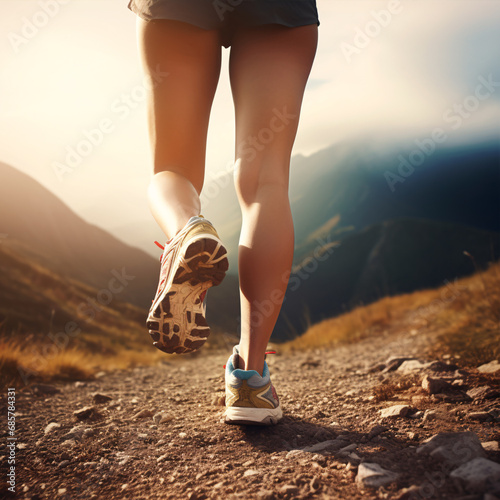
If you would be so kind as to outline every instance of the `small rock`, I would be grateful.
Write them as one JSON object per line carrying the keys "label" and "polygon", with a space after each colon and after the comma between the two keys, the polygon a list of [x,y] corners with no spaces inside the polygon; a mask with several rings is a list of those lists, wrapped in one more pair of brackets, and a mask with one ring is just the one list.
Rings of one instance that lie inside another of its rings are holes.
{"label": "small rock", "polygon": [[426,497],[422,494],[421,487],[416,485],[413,485],[408,488],[404,488],[400,490],[399,489],[398,496],[395,497],[395,500],[413,500],[422,498]]}
{"label": "small rock", "polygon": [[499,442],[497,441],[490,441],[486,442],[482,442],[481,444],[484,450],[489,451],[499,451]]}
{"label": "small rock", "polygon": [[136,419],[140,419],[144,418],[153,417],[153,413],[148,409],[144,409],[135,414],[133,418]]}
{"label": "small rock", "polygon": [[480,412],[472,412],[466,415],[469,420],[474,420],[484,422],[482,421],[487,421],[492,419],[491,415],[487,412],[483,411],[478,411]]}
{"label": "small rock", "polygon": [[484,373],[495,373],[500,370],[500,364],[498,360],[494,360],[490,362],[482,365],[477,368],[479,372]]}
{"label": "small rock", "polygon": [[69,464],[71,462],[68,460],[64,460],[60,462],[57,466],[57,468],[63,468]]}
{"label": "small rock", "polygon": [[164,424],[172,421],[173,420],[173,416],[165,413],[157,413],[153,418],[156,424],[161,425],[159,424]]}
{"label": "small rock", "polygon": [[272,490],[264,489],[257,492],[257,499],[260,500],[271,500],[274,498],[274,494]]}
{"label": "small rock", "polygon": [[286,459],[301,457],[305,456],[305,454],[304,450],[295,449],[290,451],[286,454]]}
{"label": "small rock", "polygon": [[95,374],[95,378],[98,379],[103,377],[106,376],[106,372],[105,371],[101,371]]}
{"label": "small rock", "polygon": [[428,369],[432,371],[438,372],[449,371],[455,371],[458,367],[459,366],[450,363],[446,363],[442,361],[434,361],[429,364]]}
{"label": "small rock", "polygon": [[77,381],[74,383],[74,387],[77,388],[82,388],[86,386],[86,383],[81,381]]}
{"label": "small rock", "polygon": [[449,388],[450,384],[445,380],[439,378],[435,378],[425,375],[423,379],[421,384],[423,389],[430,394],[437,394],[442,392]]}
{"label": "small rock", "polygon": [[78,420],[86,420],[90,418],[93,415],[95,408],[91,406],[87,406],[79,410],[74,411],[73,414]]}
{"label": "small rock", "polygon": [[104,394],[98,393],[97,393],[93,395],[93,402],[96,404],[104,404],[112,400],[113,398],[110,396]]}
{"label": "small rock", "polygon": [[387,418],[403,417],[407,415],[410,409],[410,405],[405,405],[396,405],[386,408],[379,410],[382,419]]}
{"label": "small rock", "polygon": [[397,370],[404,374],[409,374],[413,372],[423,370],[429,367],[433,362],[424,362],[417,359],[412,360],[407,360],[402,363]]}
{"label": "small rock", "polygon": [[427,453],[431,456],[449,465],[460,465],[474,458],[480,457],[484,457],[485,453],[477,436],[474,432],[451,432],[447,433],[439,433],[424,441],[417,449],[417,454],[423,453]]}
{"label": "small rock", "polygon": [[67,489],[65,488],[59,488],[58,490],[58,494],[61,495],[67,494],[66,493]]}
{"label": "small rock", "polygon": [[388,484],[394,481],[398,478],[398,474],[392,472],[382,468],[379,464],[375,463],[364,462],[359,465],[355,481],[359,489],[368,488],[377,488]]}
{"label": "small rock", "polygon": [[387,359],[385,363],[385,367],[382,372],[382,373],[386,373],[390,371],[393,371],[399,368],[402,363],[409,360],[413,360],[417,359],[414,357],[396,356],[392,356]]}
{"label": "small rock", "polygon": [[84,434],[87,429],[84,425],[79,425],[74,427],[67,433],[61,438],[64,440],[75,439],[79,440],[80,439],[84,436]]}
{"label": "small rock", "polygon": [[355,449],[359,446],[358,445],[354,443],[340,449],[339,452],[339,453],[343,454],[347,454],[351,452],[352,451],[357,450]]}
{"label": "small rock", "polygon": [[385,426],[381,425],[375,425],[369,432],[367,436],[370,440],[388,430],[389,428]]}
{"label": "small rock", "polygon": [[467,391],[467,395],[474,400],[490,399],[498,396],[499,392],[490,388],[488,385],[484,386],[473,388]]}
{"label": "small rock", "polygon": [[180,432],[178,435],[178,436],[180,439],[184,439],[187,438],[188,435],[186,435],[188,434],[184,432]]}
{"label": "small rock", "polygon": [[424,413],[423,417],[422,422],[425,422],[437,419],[438,418],[438,414],[436,410],[426,410]]}
{"label": "small rock", "polygon": [[61,424],[55,422],[51,422],[45,427],[44,434],[49,434],[55,430],[56,429],[61,427]]}
{"label": "small rock", "polygon": [[296,496],[299,492],[299,488],[298,487],[294,485],[289,484],[283,486],[279,489],[279,493],[284,496],[287,497],[292,497]]}
{"label": "small rock", "polygon": [[500,464],[484,458],[476,458],[465,463],[458,468],[451,472],[450,476],[456,483],[467,491],[473,493],[481,493],[487,491],[490,486],[497,481],[500,481]]}
{"label": "small rock", "polygon": [[31,387],[35,394],[56,394],[61,392],[58,388],[53,385],[45,384],[33,384]]}
{"label": "small rock", "polygon": [[252,477],[260,474],[261,473],[257,470],[253,469],[249,469],[244,472],[243,477],[248,478],[248,477]]}
{"label": "small rock", "polygon": [[310,446],[304,447],[301,451],[312,453],[315,453],[323,451],[329,448],[334,446],[338,447],[342,444],[339,443],[345,443],[345,441],[343,440],[339,440],[339,438],[335,438],[337,439],[323,441]]}

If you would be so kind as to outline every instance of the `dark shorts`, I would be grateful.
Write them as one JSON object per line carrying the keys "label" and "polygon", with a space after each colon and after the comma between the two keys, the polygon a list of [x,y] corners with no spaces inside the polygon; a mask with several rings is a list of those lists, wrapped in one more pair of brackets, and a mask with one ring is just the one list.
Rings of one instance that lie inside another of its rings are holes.
{"label": "dark shorts", "polygon": [[313,24],[320,24],[315,0],[129,0],[128,8],[141,18],[147,21],[155,19],[168,19],[182,21],[209,30],[220,30],[223,47],[229,47],[235,32],[242,27],[277,24],[289,27],[295,27]]}

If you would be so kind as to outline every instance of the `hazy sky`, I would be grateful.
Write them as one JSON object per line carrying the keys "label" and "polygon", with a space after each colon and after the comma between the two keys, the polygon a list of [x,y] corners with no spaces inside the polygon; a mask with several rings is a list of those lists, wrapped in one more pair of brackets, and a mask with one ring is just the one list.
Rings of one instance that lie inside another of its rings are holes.
{"label": "hazy sky", "polygon": [[[144,195],[151,169],[147,139],[144,94],[135,38],[135,16],[126,8],[128,0],[0,0],[0,159],[33,176],[88,220],[108,228],[124,224],[128,220],[149,217]],[[317,56],[305,97],[300,127],[294,151],[306,155],[339,141],[361,134],[390,138],[398,137],[415,138],[428,136],[436,126],[455,131],[455,136],[490,133],[500,128],[500,82],[500,31],[500,2],[471,0],[434,1],[428,0],[375,1],[355,0],[319,0],[320,38]],[[227,168],[233,160],[233,109],[227,73],[228,50],[223,48],[223,68],[211,118],[207,159],[208,178]],[[75,148],[85,139],[85,133],[102,124],[107,130],[101,143],[92,147],[85,158],[69,172],[58,177],[53,168],[54,162],[65,163],[68,149]],[[488,82],[489,93],[483,89],[480,100],[474,98],[481,77]],[[472,111],[459,118],[453,106],[467,104]]]}

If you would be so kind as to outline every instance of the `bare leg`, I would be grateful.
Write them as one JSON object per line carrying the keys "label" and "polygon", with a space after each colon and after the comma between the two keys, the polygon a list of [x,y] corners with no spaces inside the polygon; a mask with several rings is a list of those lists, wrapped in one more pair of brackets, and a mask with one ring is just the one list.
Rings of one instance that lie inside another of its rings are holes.
{"label": "bare leg", "polygon": [[292,147],[295,139],[304,90],[315,55],[317,43],[317,25],[294,28],[269,25],[241,31],[233,42],[230,58],[230,76],[236,115],[236,159],[235,182],[243,218],[239,250],[239,269],[241,316],[240,369],[255,370],[262,374],[265,350],[281,307],[293,258],[294,237],[293,225],[288,196],[289,166]]}
{"label": "bare leg", "polygon": [[152,214],[169,239],[185,226],[190,217],[200,214],[200,202],[199,195],[203,186],[207,132],[210,112],[220,72],[221,52],[219,33],[215,30],[205,30],[180,21],[164,20],[144,21],[138,17],[137,24],[138,40],[144,72],[149,79],[148,119],[150,141],[153,154],[154,172],[148,191],[149,204]]}

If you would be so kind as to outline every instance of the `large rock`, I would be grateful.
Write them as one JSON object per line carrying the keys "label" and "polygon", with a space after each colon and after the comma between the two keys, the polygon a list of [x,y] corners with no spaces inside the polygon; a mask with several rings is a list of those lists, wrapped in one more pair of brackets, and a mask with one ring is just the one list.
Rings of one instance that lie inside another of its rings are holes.
{"label": "large rock", "polygon": [[497,359],[492,361],[486,364],[484,364],[478,367],[478,371],[482,373],[495,373],[500,370],[500,364]]}
{"label": "large rock", "polygon": [[456,482],[458,486],[463,488],[467,491],[473,493],[484,493],[493,487],[494,483],[500,481],[500,464],[484,458],[476,458],[465,463],[451,473],[450,477]]}
{"label": "large rock", "polygon": [[388,484],[398,479],[398,474],[385,469],[376,463],[363,462],[359,466],[355,481],[359,489],[372,488],[377,488]]}
{"label": "large rock", "polygon": [[424,441],[422,445],[417,448],[417,454],[426,453],[433,457],[438,459],[451,466],[456,466],[461,465],[475,458],[484,457],[485,453],[480,441],[476,434],[472,432],[452,432],[448,433],[439,433]]}

